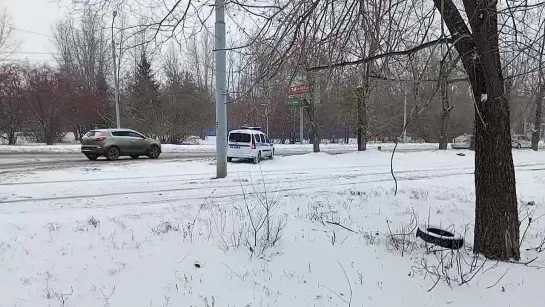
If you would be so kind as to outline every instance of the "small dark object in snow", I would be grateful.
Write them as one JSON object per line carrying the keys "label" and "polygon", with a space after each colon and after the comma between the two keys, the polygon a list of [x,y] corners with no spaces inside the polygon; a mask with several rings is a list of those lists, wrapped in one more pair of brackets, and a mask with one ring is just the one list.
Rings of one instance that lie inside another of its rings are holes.
{"label": "small dark object in snow", "polygon": [[531,201],[526,204],[529,206],[535,206],[535,202],[533,201]]}
{"label": "small dark object in snow", "polygon": [[378,150],[381,151],[381,146],[378,146]]}
{"label": "small dark object in snow", "polygon": [[194,264],[196,268],[201,268],[201,265],[198,263],[196,263]]}
{"label": "small dark object in snow", "polygon": [[465,154],[460,152],[456,154],[459,156],[465,156]]}
{"label": "small dark object in snow", "polygon": [[446,230],[440,229],[439,227],[429,226],[420,226],[417,230],[416,236],[422,239],[423,241],[446,248],[451,249],[460,249],[464,244],[464,239],[459,236],[455,236],[455,234]]}

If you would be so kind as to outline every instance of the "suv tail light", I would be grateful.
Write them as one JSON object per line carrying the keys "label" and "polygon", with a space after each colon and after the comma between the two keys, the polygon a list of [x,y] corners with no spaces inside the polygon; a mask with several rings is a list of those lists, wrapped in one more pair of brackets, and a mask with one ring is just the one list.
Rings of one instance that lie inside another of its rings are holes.
{"label": "suv tail light", "polygon": [[252,149],[256,149],[256,142],[254,137],[252,137],[252,142],[251,147]]}
{"label": "suv tail light", "polygon": [[106,140],[106,136],[100,136],[93,139],[96,141],[101,142],[105,140]]}

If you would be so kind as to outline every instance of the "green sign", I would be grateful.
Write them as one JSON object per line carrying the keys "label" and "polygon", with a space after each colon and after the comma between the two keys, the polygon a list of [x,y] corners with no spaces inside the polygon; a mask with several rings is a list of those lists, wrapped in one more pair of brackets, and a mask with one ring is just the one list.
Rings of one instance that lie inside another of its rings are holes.
{"label": "green sign", "polygon": [[301,103],[301,99],[302,101],[301,97],[291,97],[287,99],[286,102],[287,105],[300,105]]}
{"label": "green sign", "polygon": [[308,88],[308,83],[305,77],[295,77],[290,87],[290,89],[287,95],[286,105],[298,105],[302,104],[302,101],[306,95],[309,89]]}

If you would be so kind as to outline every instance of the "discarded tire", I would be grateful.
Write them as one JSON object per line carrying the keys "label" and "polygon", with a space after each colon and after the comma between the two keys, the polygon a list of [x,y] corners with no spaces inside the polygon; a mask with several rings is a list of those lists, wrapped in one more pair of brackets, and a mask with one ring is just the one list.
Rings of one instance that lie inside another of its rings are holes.
{"label": "discarded tire", "polygon": [[421,226],[417,228],[416,236],[422,239],[423,241],[446,248],[451,249],[460,249],[464,244],[464,239],[460,236],[456,235],[449,231],[442,229],[439,227],[429,225],[427,226]]}

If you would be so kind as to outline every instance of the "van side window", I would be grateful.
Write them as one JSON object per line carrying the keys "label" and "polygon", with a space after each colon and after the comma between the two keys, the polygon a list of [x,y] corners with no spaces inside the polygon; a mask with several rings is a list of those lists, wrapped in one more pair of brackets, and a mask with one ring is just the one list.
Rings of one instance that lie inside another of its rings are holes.
{"label": "van side window", "polygon": [[265,137],[266,143],[270,144],[271,143],[269,138],[267,138],[269,137],[265,135]]}

